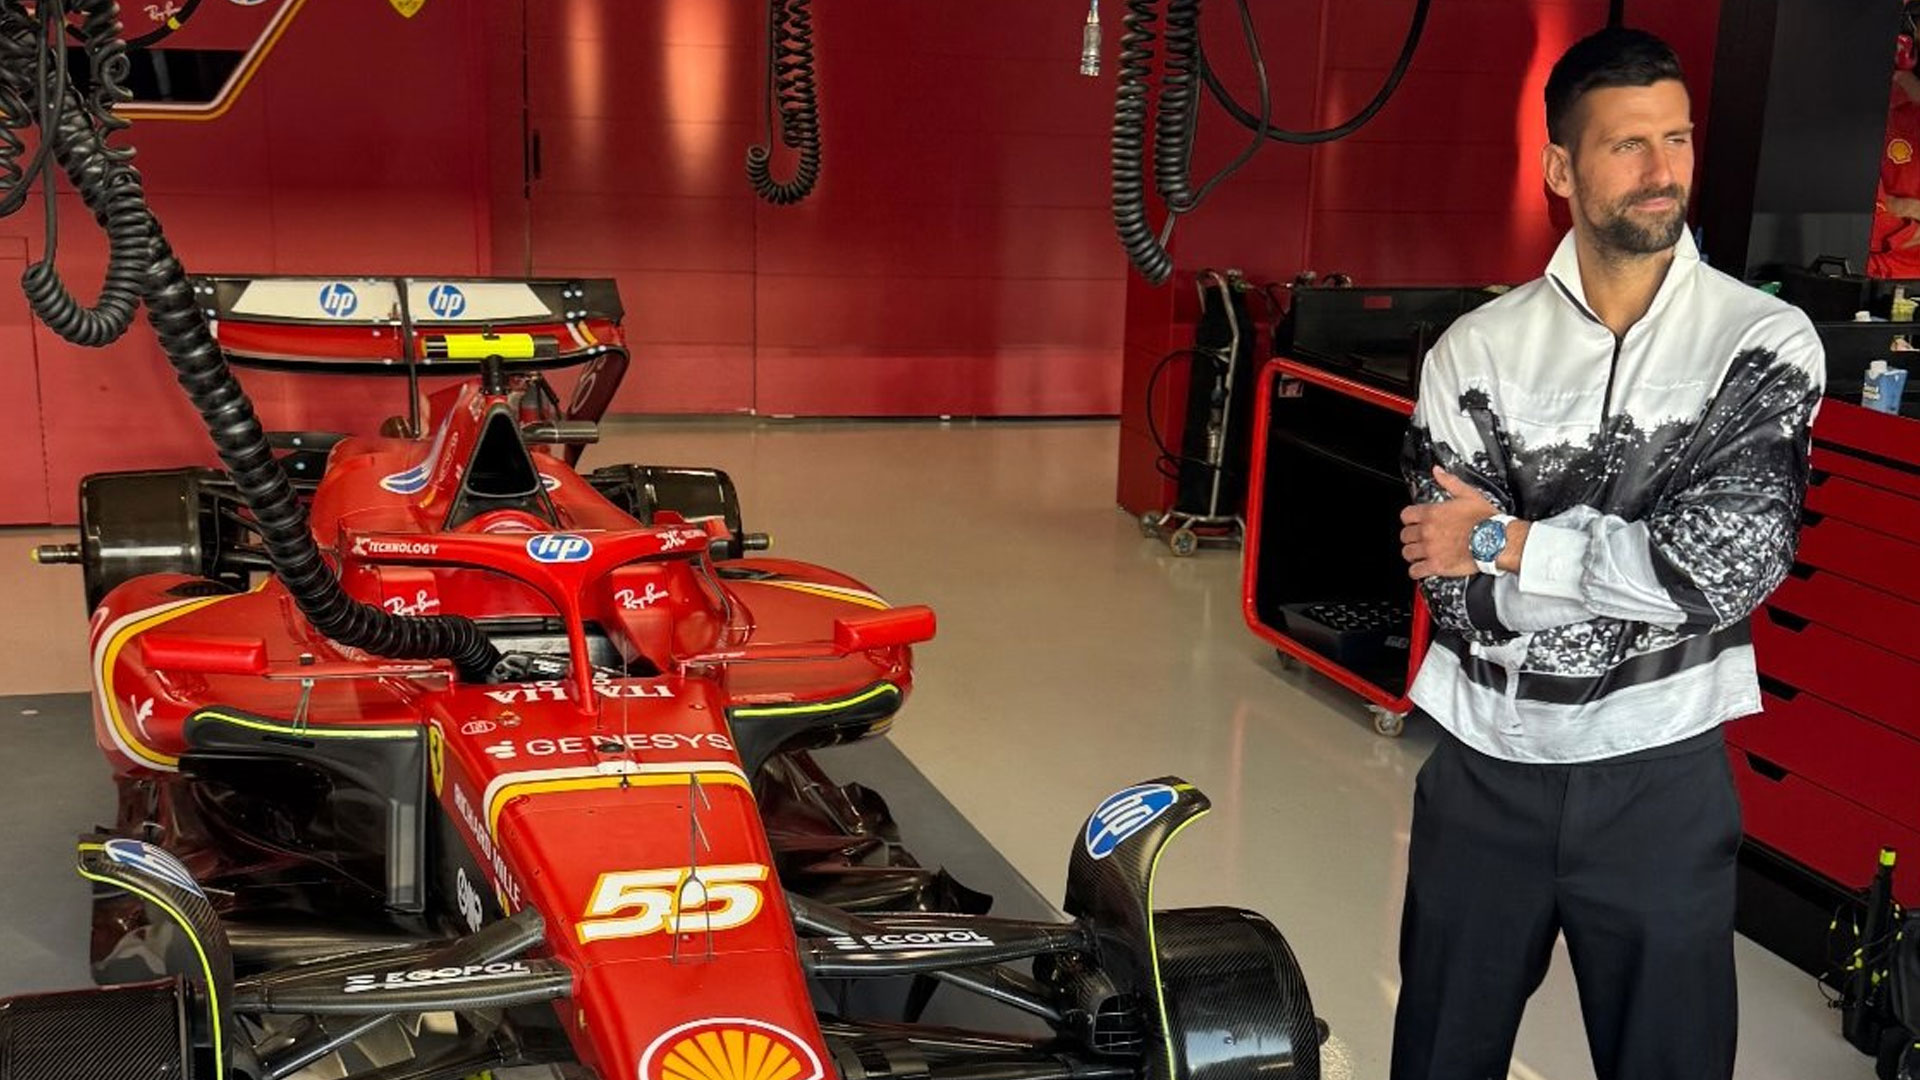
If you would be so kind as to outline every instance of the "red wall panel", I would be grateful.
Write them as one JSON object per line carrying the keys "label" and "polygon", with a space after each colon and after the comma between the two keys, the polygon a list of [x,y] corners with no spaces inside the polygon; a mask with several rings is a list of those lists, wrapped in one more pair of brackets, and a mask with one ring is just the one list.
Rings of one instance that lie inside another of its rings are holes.
{"label": "red wall panel", "polygon": [[[755,410],[778,414],[1111,413],[1117,408],[1123,265],[1110,236],[1105,173],[1110,85],[1077,77],[1073,56],[1080,14],[1015,0],[987,0],[962,11],[815,6],[824,168],[816,193],[796,207],[769,207],[751,195],[741,164],[763,126],[763,5],[749,0],[675,0],[629,9],[590,0],[529,0],[530,118],[541,139],[542,171],[533,188],[532,256],[535,272],[591,268],[649,291],[624,290],[637,352],[634,376],[615,407],[653,411]],[[782,150],[775,171],[792,168]]]}
{"label": "red wall panel", "polygon": [[[740,160],[761,127],[762,5],[755,0],[494,0],[432,0],[410,21],[381,4],[307,3],[234,107],[210,122],[142,121],[127,136],[176,249],[195,272],[590,273],[620,280],[637,356],[620,411],[882,414],[1113,413],[1164,351],[1190,337],[1191,301],[1132,300],[1110,221],[1106,159],[1120,20],[1108,12],[1105,77],[1087,81],[1074,72],[1081,9],[1013,0],[957,5],[816,5],[826,170],[813,198],[796,207],[766,207],[748,192]],[[1556,236],[1538,182],[1539,82],[1557,49],[1604,18],[1601,0],[1453,0],[1435,5],[1426,41],[1399,97],[1354,140],[1317,149],[1271,145],[1175,231],[1183,297],[1197,268],[1233,266],[1281,280],[1307,265],[1376,281],[1512,280],[1535,273]],[[74,482],[85,472],[206,458],[204,442],[143,322],[113,350],[89,353],[35,334],[52,515],[71,519]],[[1342,118],[1373,90],[1397,47],[1412,0],[1271,0],[1256,6],[1277,121],[1299,127]],[[375,381],[325,386],[248,372],[270,425],[369,427],[392,408],[396,387]],[[1698,88],[1706,86],[1718,6],[1633,3],[1628,17],[1674,40]],[[101,244],[68,195],[60,263],[84,295],[99,278]],[[1244,101],[1254,99],[1236,19],[1218,7],[1204,21],[1210,57]],[[1238,151],[1248,135],[1207,104],[1194,166],[1202,178]],[[0,221],[0,241],[40,248],[37,214]],[[541,136],[541,174],[523,198],[523,123]],[[1150,468],[1141,415],[1127,408],[1125,445]],[[35,436],[16,426],[0,452],[29,461]],[[260,18],[255,9],[203,4],[195,19]]]}
{"label": "red wall panel", "polygon": [[[441,0],[408,20],[383,4],[306,3],[233,107],[211,121],[141,120],[116,142],[137,148],[136,164],[173,247],[191,272],[476,273],[488,267],[491,245],[484,189],[488,152],[482,116],[481,32],[463,4]],[[0,436],[0,458],[46,457],[49,507],[37,511],[0,508],[0,523],[74,519],[77,482],[87,472],[211,460],[206,436],[180,392],[143,318],[107,350],[83,350],[64,343],[40,326],[34,333],[44,437],[16,424]],[[268,424],[278,427],[330,426],[369,430],[403,398],[398,384],[374,380],[318,385],[260,373],[244,373]],[[79,296],[92,297],[104,267],[104,242],[74,194],[63,195],[58,264]],[[2,243],[24,243],[36,258],[42,247],[40,215],[31,209],[0,222]],[[260,20],[257,12],[229,5],[202,5],[191,31],[217,35],[216,19]]]}
{"label": "red wall panel", "polygon": [[612,408],[622,412],[740,412],[753,408],[754,280],[757,244],[752,196],[740,163],[758,124],[756,89],[764,27],[756,3],[670,0],[642,5],[618,5],[602,0],[527,0],[528,122],[539,140],[539,172],[531,184],[530,267],[535,274],[585,274],[614,277],[620,285],[635,362]]}
{"label": "red wall panel", "polygon": [[[11,413],[0,458],[0,522],[47,521],[50,509],[35,341],[31,314],[23,294],[13,288],[0,288],[0,384],[10,388]],[[0,282],[16,282],[26,265],[26,245],[12,239],[0,241]]]}

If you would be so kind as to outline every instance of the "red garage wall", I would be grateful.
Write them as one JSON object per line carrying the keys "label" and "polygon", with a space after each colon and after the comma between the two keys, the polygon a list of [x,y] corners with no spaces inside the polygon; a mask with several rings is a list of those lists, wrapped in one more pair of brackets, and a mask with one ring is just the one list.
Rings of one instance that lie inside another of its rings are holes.
{"label": "red garage wall", "polygon": [[[1132,290],[1108,220],[1106,162],[1119,14],[1108,5],[1106,77],[1087,81],[1074,72],[1082,6],[1026,0],[978,0],[970,5],[817,4],[826,173],[814,198],[795,208],[766,207],[749,194],[739,164],[760,126],[761,5],[755,0],[431,0],[409,21],[382,4],[310,0],[232,110],[211,122],[141,121],[129,136],[158,211],[190,270],[230,272],[601,273],[621,279],[638,361],[619,408],[652,411],[927,415],[1112,413],[1121,407],[1120,355],[1135,372],[1185,336],[1189,287]],[[1558,46],[1605,17],[1601,0],[1449,0],[1435,4],[1428,41],[1396,102],[1359,137],[1321,150],[1272,147],[1180,227],[1174,246],[1182,270],[1224,264],[1283,279],[1305,265],[1375,281],[1503,280],[1535,273],[1553,239],[1535,169],[1538,79]],[[108,351],[74,350],[39,328],[2,358],[11,385],[31,388],[45,436],[18,422],[0,435],[9,481],[0,485],[0,523],[71,519],[74,484],[87,471],[206,459],[205,442],[143,323]],[[1412,0],[1265,0],[1257,6],[1279,121],[1299,125],[1343,115],[1378,82],[1397,45]],[[246,376],[271,426],[366,429],[397,404],[393,385],[313,384],[255,372]],[[1703,88],[1718,6],[1635,3],[1628,18],[1671,35]],[[83,294],[99,279],[103,245],[68,194],[60,263]],[[1211,55],[1245,97],[1252,97],[1231,9],[1214,4],[1205,19]],[[1237,151],[1242,133],[1209,109],[1197,162],[1203,170]],[[0,251],[18,260],[41,249],[36,213],[0,221]],[[541,174],[522,197],[522,104],[541,139]],[[194,17],[203,22],[253,10],[208,3]],[[1125,435],[1136,458],[1145,438],[1134,424]]]}
{"label": "red garage wall", "polygon": [[[224,115],[207,121],[145,120],[116,141],[137,148],[136,166],[173,246],[190,271],[317,273],[477,273],[487,268],[488,222],[478,195],[486,151],[480,119],[479,34],[459,3],[430,3],[411,21],[381,3],[347,4],[317,0],[305,4],[247,88]],[[122,340],[106,350],[76,349],[36,324],[32,339],[44,443],[16,422],[0,433],[0,457],[45,462],[43,482],[0,485],[0,523],[73,520],[78,479],[89,471],[209,460],[208,442],[142,318]],[[396,384],[315,384],[264,373],[246,373],[246,383],[270,426],[363,429],[378,424],[374,403],[391,408],[404,399]],[[63,194],[58,264],[78,295],[92,298],[104,271],[104,242],[76,196]],[[0,251],[13,244],[37,258],[43,245],[37,195],[26,210],[0,222]],[[227,17],[229,5],[207,5],[178,37],[213,29],[198,20]],[[18,293],[17,265],[0,292]],[[10,373],[20,364],[15,353],[2,362]]]}
{"label": "red garage wall", "polygon": [[[1191,276],[1201,268],[1238,268],[1258,280],[1289,281],[1301,269],[1349,273],[1361,285],[1514,283],[1539,275],[1566,225],[1564,212],[1544,189],[1539,160],[1545,125],[1542,91],[1552,64],[1573,41],[1606,24],[1605,0],[1445,0],[1433,3],[1418,52],[1395,96],[1369,124],[1347,139],[1311,148],[1270,145],[1205,205],[1178,224],[1173,243],[1176,281],[1156,290],[1129,273],[1121,456],[1117,500],[1135,512],[1167,506],[1172,493],[1155,468],[1158,454],[1145,425],[1147,375],[1163,355],[1191,341],[1198,310]],[[1295,129],[1340,123],[1359,110],[1382,84],[1401,46],[1414,0],[1282,0],[1256,8],[1278,123]],[[1626,23],[1660,34],[1678,51],[1695,97],[1694,113],[1704,139],[1719,0],[1682,4],[1629,0]],[[1237,22],[1215,10],[1204,25],[1208,54],[1241,101],[1252,107],[1256,97]],[[1204,111],[1195,168],[1202,176],[1240,150],[1248,133],[1208,103]],[[1153,407],[1175,442],[1185,380],[1163,377]]]}
{"label": "red garage wall", "polygon": [[1117,408],[1124,265],[1110,237],[1104,173],[1112,84],[1077,76],[1078,11],[1070,4],[999,0],[953,4],[815,4],[824,170],[815,194],[795,207],[772,207],[753,197],[741,169],[746,146],[761,138],[764,8],[757,0],[667,0],[622,6],[606,0],[529,0],[530,118],[541,144],[541,176],[532,184],[532,266],[535,272],[611,274],[621,280],[639,366],[620,404],[633,410],[858,415],[1113,413]]}

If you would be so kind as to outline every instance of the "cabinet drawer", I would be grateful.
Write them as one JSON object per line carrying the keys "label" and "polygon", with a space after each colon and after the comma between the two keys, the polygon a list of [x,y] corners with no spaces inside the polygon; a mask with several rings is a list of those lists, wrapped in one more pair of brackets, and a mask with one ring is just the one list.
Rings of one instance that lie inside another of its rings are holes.
{"label": "cabinet drawer", "polygon": [[1905,599],[1920,602],[1920,544],[1910,543],[1838,518],[1811,516],[1801,531],[1797,559],[1809,565],[1893,593]]}
{"label": "cabinet drawer", "polygon": [[1822,402],[1812,432],[1814,440],[1854,449],[1899,462],[1920,463],[1920,423],[1910,418],[1880,413],[1854,404],[1830,398]]}
{"label": "cabinet drawer", "polygon": [[1866,586],[1829,572],[1798,564],[1793,572],[1767,600],[1768,605],[1832,628],[1920,662],[1920,605],[1889,592]]}
{"label": "cabinet drawer", "polygon": [[[1864,888],[1875,871],[1879,849],[1890,846],[1911,860],[1920,852],[1920,832],[1878,815],[1748,751],[1730,745],[1728,752],[1741,802],[1745,834],[1849,889]],[[1901,903],[1910,907],[1920,904],[1920,874],[1896,874],[1896,894]]]}
{"label": "cabinet drawer", "polygon": [[1753,617],[1754,645],[1759,671],[1764,675],[1920,739],[1920,698],[1914,690],[1920,686],[1920,663],[1835,631],[1818,623],[1808,623],[1764,605]]}
{"label": "cabinet drawer", "polygon": [[1728,742],[1896,822],[1920,829],[1920,741],[1825,702],[1812,694],[1775,686],[1763,693],[1763,712],[1734,722],[1725,729]]}
{"label": "cabinet drawer", "polygon": [[1899,467],[1892,463],[1867,459],[1848,452],[1844,447],[1822,447],[1816,446],[1811,453],[1811,467],[1815,474],[1827,473],[1848,477],[1874,487],[1901,493],[1920,500],[1920,466]]}
{"label": "cabinet drawer", "polygon": [[1805,504],[1807,510],[1920,544],[1920,499],[1867,484],[1846,476],[1816,470],[1810,478]]}

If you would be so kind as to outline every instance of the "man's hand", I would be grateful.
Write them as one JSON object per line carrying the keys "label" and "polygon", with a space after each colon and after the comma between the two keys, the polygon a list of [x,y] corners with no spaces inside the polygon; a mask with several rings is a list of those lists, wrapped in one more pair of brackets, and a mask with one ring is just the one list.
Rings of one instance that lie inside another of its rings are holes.
{"label": "man's hand", "polygon": [[1893,216],[1908,220],[1920,220],[1920,198],[1889,196],[1885,201],[1886,208]]}
{"label": "man's hand", "polygon": [[1468,548],[1468,538],[1474,526],[1497,513],[1497,508],[1475,489],[1436,465],[1433,471],[1435,480],[1449,497],[1443,502],[1406,507],[1401,514],[1403,555],[1410,565],[1410,576],[1417,580],[1433,577],[1465,577],[1473,575],[1478,569]]}

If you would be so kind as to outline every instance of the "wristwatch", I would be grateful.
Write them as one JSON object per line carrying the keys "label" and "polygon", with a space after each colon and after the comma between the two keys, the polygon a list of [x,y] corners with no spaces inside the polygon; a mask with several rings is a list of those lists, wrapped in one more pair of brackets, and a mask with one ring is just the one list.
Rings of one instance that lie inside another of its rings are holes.
{"label": "wristwatch", "polygon": [[1470,554],[1480,572],[1492,576],[1498,576],[1506,572],[1496,565],[1496,558],[1503,552],[1507,542],[1507,524],[1516,519],[1510,515],[1496,514],[1475,525],[1469,534],[1468,545]]}

